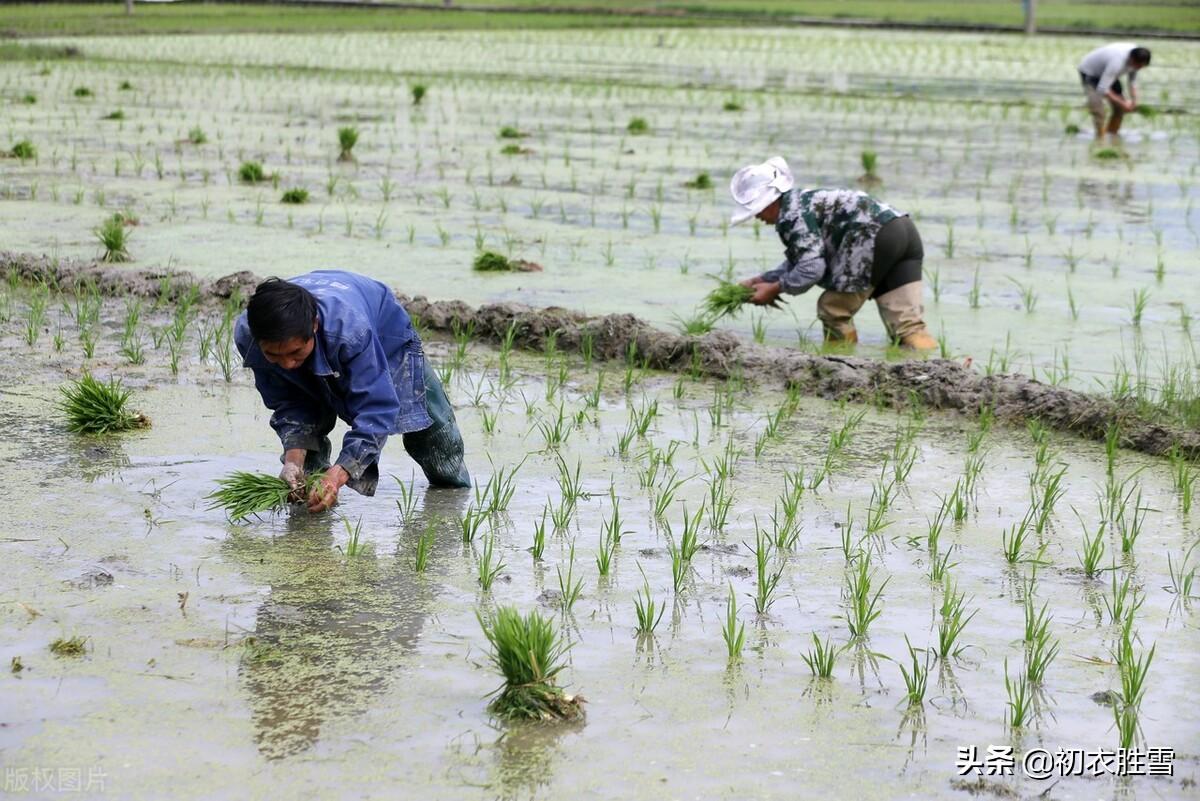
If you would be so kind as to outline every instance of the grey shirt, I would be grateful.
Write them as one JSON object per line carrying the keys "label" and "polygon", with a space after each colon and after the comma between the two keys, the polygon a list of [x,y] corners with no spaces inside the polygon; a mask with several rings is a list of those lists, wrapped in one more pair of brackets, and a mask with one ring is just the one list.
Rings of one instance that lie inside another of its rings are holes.
{"label": "grey shirt", "polygon": [[1116,42],[1095,49],[1087,54],[1079,64],[1078,69],[1081,74],[1098,81],[1097,90],[1102,94],[1108,92],[1120,77],[1127,74],[1130,85],[1133,85],[1138,70],[1130,68],[1129,61],[1131,52],[1137,45],[1131,42]]}

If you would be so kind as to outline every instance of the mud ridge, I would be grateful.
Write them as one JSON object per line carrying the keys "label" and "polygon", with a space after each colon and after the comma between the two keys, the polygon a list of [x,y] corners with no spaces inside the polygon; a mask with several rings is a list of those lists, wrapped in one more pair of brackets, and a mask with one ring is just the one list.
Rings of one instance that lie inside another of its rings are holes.
{"label": "mud ridge", "polygon": [[[1119,425],[1121,447],[1161,456],[1176,446],[1190,458],[1200,458],[1200,432],[1164,425],[1136,415],[1111,399],[1041,383],[1019,374],[984,376],[953,360],[929,359],[894,362],[849,356],[807,354],[788,348],[755,345],[725,330],[694,337],[661,330],[630,314],[590,315],[557,307],[535,308],[515,303],[485,304],[476,308],[459,301],[436,301],[396,294],[424,330],[446,333],[470,327],[475,337],[499,342],[512,327],[517,348],[542,351],[553,334],[558,349],[580,353],[589,343],[595,359],[627,359],[632,351],[639,363],[658,370],[699,373],[716,379],[736,376],[767,385],[796,387],[805,394],[831,400],[847,400],[900,409],[919,404],[932,409],[957,411],[971,416],[990,406],[997,418],[1017,425],[1036,418],[1049,427],[1099,441],[1112,424]],[[156,297],[165,294],[173,298],[195,286],[203,299],[214,301],[250,296],[259,278],[245,270],[211,281],[180,271],[133,269],[91,262],[0,252],[0,271],[31,282],[44,282],[66,292],[81,284],[94,286],[104,295]]]}

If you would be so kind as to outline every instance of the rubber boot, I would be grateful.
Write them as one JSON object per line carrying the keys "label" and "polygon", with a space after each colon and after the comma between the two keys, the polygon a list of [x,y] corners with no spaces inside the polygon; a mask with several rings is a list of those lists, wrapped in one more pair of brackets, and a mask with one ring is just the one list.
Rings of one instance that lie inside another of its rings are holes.
{"label": "rubber boot", "polygon": [[904,335],[900,339],[900,346],[906,349],[918,351],[924,351],[935,350],[939,348],[939,344],[926,330],[921,330]]}

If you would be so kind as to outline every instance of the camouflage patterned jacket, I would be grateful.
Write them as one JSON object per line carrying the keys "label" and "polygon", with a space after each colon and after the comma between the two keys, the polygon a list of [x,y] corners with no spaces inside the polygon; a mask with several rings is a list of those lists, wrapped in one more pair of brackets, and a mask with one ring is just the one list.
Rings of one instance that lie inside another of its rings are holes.
{"label": "camouflage patterned jacket", "polygon": [[762,274],[764,280],[781,283],[783,292],[794,294],[806,292],[814,285],[840,292],[863,292],[871,286],[875,238],[882,225],[904,214],[862,192],[848,189],[795,189],[782,194],[780,214],[776,229],[785,247],[786,259],[775,269]]}

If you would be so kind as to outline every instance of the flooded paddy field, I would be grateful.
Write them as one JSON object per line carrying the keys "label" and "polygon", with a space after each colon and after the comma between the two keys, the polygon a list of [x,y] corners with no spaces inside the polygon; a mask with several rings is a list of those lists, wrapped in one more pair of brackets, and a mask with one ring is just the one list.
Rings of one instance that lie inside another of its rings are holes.
{"label": "flooded paddy field", "polygon": [[[125,209],[138,219],[129,250],[139,266],[174,266],[214,277],[245,266],[262,275],[329,266],[349,267],[385,280],[407,294],[477,302],[511,299],[600,313],[627,311],[666,326],[690,315],[718,275],[747,276],[778,264],[781,248],[769,228],[729,229],[728,177],[740,166],[776,153],[787,157],[801,186],[856,186],[864,150],[877,154],[875,195],[915,216],[924,240],[927,318],[946,355],[971,357],[980,370],[1016,370],[1095,391],[1194,370],[1196,188],[1200,47],[1190,42],[1155,42],[1155,64],[1141,76],[1142,101],[1157,113],[1128,119],[1123,146],[1101,153],[1090,146],[1075,63],[1093,42],[1086,38],[786,30],[644,31],[118,37],[47,42],[82,47],[84,59],[0,65],[10,138],[35,144],[37,158],[4,162],[1,248],[87,258],[99,253],[93,229],[110,214]],[[784,311],[747,314],[728,324],[743,335],[810,348],[820,345],[812,298],[794,297]],[[470,263],[481,248],[540,263],[541,274],[475,276]],[[883,328],[868,308],[859,319],[867,354],[885,353]],[[339,160],[338,128],[357,128],[352,160]],[[246,161],[262,164],[263,181],[248,184],[238,176]],[[304,204],[281,203],[286,190],[305,190]]]}
{"label": "flooded paddy field", "polygon": [[[426,345],[457,410],[475,490],[430,490],[395,441],[385,451],[377,497],[346,493],[332,514],[297,511],[232,523],[204,498],[232,470],[275,471],[279,444],[227,332],[236,307],[95,296],[14,281],[0,285],[0,441],[10,492],[0,587],[0,764],[15,796],[53,796],[70,778],[113,797],[711,798],[1194,798],[1200,749],[1196,464],[1181,453],[1159,458],[1069,436],[1038,423],[830,402],[753,383],[647,370],[634,358],[602,360],[544,342],[542,354],[431,332]],[[266,277],[335,266],[374,275],[408,296],[630,313],[668,329],[691,312],[719,276],[743,276],[777,264],[780,248],[770,229],[729,229],[725,183],[739,165],[782,153],[805,185],[856,185],[864,150],[878,154],[877,196],[914,215],[926,241],[926,314],[945,354],[982,372],[1017,373],[1114,397],[1184,430],[1196,430],[1195,275],[1200,46],[1156,42],[1142,97],[1159,113],[1128,119],[1124,144],[1104,155],[1067,126],[1088,127],[1073,67],[1091,39],[835,31],[696,31],[102,37],[69,41],[84,57],[0,63],[7,138],[30,141],[37,154],[0,161],[0,250],[89,259],[101,252],[93,229],[121,212],[133,269],[178,270],[213,279],[241,269]],[[587,699],[585,721],[560,726],[505,725],[486,710],[499,682],[479,620],[505,605],[546,614],[570,646],[559,684]],[[1171,775],[959,776],[960,749],[1112,750],[1174,749]],[[121,379],[151,427],[111,438],[71,435],[57,406],[61,387],[84,372]],[[720,324],[748,340],[818,351],[813,297]],[[483,248],[541,264],[541,273],[479,275],[470,265]],[[895,358],[868,308],[858,355]],[[350,158],[339,159],[338,128],[358,129]],[[264,180],[243,181],[245,163],[261,163]],[[423,571],[416,568],[424,536],[434,543]],[[307,191],[307,203],[281,203],[287,190]]]}
{"label": "flooded paddy field", "polygon": [[[523,356],[460,339],[429,342],[463,430],[476,490],[429,490],[395,442],[384,453],[384,481],[374,500],[346,492],[335,512],[313,517],[302,510],[233,524],[203,499],[232,470],[271,470],[279,448],[249,377],[234,369],[226,382],[218,351],[199,357],[201,331],[219,327],[220,308],[199,311],[172,376],[165,350],[147,342],[143,364],[130,364],[124,332],[132,301],[105,301],[89,369],[122,377],[151,428],[107,439],[70,435],[57,408],[58,386],[79,372],[78,331],[69,324],[27,343],[21,290],[12,291],[3,376],[4,453],[13,487],[5,535],[0,658],[9,666],[0,743],[6,766],[80,769],[120,798],[172,795],[385,797],[403,788],[422,797],[786,798],[801,793],[878,798],[1036,795],[1048,783],[1016,778],[957,776],[958,747],[1116,748],[1113,699],[1123,686],[1116,662],[1123,638],[1143,662],[1153,649],[1137,720],[1145,747],[1175,748],[1174,776],[1062,778],[1048,798],[1188,798],[1197,763],[1195,693],[1200,637],[1183,575],[1196,567],[1197,524],[1173,463],[1045,432],[920,411],[897,414],[583,359],[560,352]],[[542,610],[572,645],[561,683],[588,699],[584,723],[505,726],[486,713],[487,695],[499,685],[477,617],[504,605]],[[1006,675],[1015,683],[1038,647],[1025,632],[1041,620],[1047,661],[1014,730]],[[921,701],[910,700],[901,667],[912,670],[912,645],[928,686]],[[174,312],[147,302],[137,316],[150,333],[169,324]],[[637,605],[651,598],[663,612],[652,632],[638,635]],[[813,676],[814,638],[836,653],[829,679]],[[725,641],[730,599],[745,642],[733,658]],[[486,513],[490,482],[513,489],[502,510]],[[487,591],[479,583],[486,548],[502,567]],[[431,530],[435,540],[424,571],[415,570],[418,540]],[[50,643],[83,638],[83,655],[54,655]],[[364,551],[348,556],[350,529],[360,525]],[[543,553],[530,553],[544,520]],[[866,578],[868,610],[855,603]],[[691,558],[675,559],[692,534]]]}

